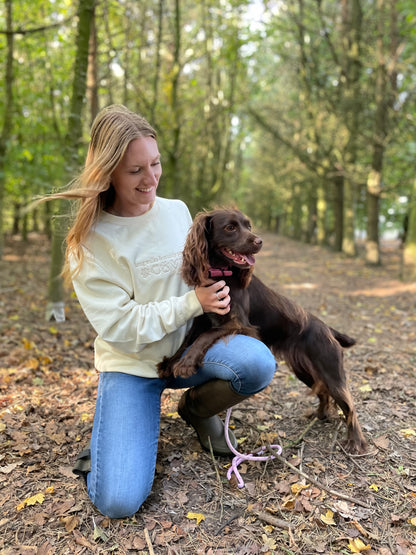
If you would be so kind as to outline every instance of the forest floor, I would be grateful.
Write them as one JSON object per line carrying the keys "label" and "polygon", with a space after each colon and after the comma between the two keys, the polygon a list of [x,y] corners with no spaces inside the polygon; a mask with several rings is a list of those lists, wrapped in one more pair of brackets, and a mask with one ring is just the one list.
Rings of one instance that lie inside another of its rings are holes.
{"label": "forest floor", "polygon": [[361,425],[369,442],[368,454],[352,457],[341,448],[346,428],[340,415],[325,423],[307,417],[317,405],[314,396],[281,364],[270,387],[232,410],[231,421],[242,452],[249,453],[265,444],[279,444],[283,446],[282,458],[261,462],[248,462],[239,466],[246,486],[240,489],[225,477],[230,461],[202,452],[193,432],[177,415],[176,405],[180,392],[168,391],[163,394],[159,451],[153,492],[135,517],[113,521],[100,515],[90,503],[83,482],[70,472],[78,452],[88,443],[92,425],[97,379],[93,366],[93,333],[73,296],[68,294],[65,324],[44,321],[49,259],[48,241],[34,235],[26,245],[16,238],[8,239],[0,271],[0,547],[1,555],[96,554],[113,553],[122,554],[211,555],[365,553],[369,555],[416,555],[416,284],[405,284],[398,280],[401,254],[398,244],[383,245],[383,266],[371,269],[359,258],[352,260],[315,246],[308,246],[266,232],[264,248],[257,258],[257,275],[335,327],[355,337],[358,345],[345,352],[345,362]]}

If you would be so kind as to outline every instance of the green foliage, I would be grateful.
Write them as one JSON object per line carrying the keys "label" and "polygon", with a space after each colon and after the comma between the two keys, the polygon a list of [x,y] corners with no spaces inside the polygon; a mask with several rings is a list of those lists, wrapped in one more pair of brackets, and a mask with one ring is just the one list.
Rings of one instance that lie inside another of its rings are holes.
{"label": "green foliage", "polygon": [[[158,130],[164,173],[159,194],[183,198],[194,212],[215,204],[235,203],[262,225],[304,238],[309,236],[314,213],[318,209],[318,235],[323,241],[336,233],[335,205],[337,181],[341,174],[354,185],[355,228],[366,229],[365,186],[371,162],[376,96],[378,22],[382,21],[385,31],[382,37],[387,62],[391,64],[389,27],[391,3],[363,0],[362,42],[346,44],[342,26],[341,3],[306,0],[291,2],[257,2],[230,0],[181,1],[127,0],[120,2],[105,0],[97,4],[95,22],[97,41],[95,65],[96,89],[99,107],[118,101],[148,117]],[[14,125],[7,155],[5,208],[10,226],[12,206],[66,185],[70,163],[64,151],[64,137],[68,124],[74,66],[78,3],[68,0],[23,0],[13,4],[13,26],[15,30]],[[397,1],[399,44],[397,55],[397,91],[390,80],[394,102],[389,111],[390,125],[385,143],[381,205],[381,225],[386,229],[399,227],[407,205],[402,200],[410,196],[413,179],[415,108],[414,89],[416,33],[413,3],[409,0]],[[83,134],[80,153],[83,158],[93,111],[91,86],[84,102]],[[355,48],[359,48],[358,88],[354,97],[347,81]],[[0,5],[0,28],[5,29],[4,6]],[[355,157],[347,156],[354,135]],[[4,113],[4,97],[0,93],[0,118]],[[4,51],[5,35],[0,33],[0,47]],[[254,113],[267,123],[267,130]],[[4,76],[4,61],[0,65]]]}

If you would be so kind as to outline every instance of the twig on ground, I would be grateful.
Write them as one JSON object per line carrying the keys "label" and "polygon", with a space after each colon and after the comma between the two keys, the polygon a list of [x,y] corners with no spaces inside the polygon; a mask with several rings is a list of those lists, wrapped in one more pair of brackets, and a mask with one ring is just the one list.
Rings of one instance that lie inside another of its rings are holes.
{"label": "twig on ground", "polygon": [[338,443],[338,444],[341,449],[344,453],[346,455],[352,460],[361,458],[365,458],[370,456],[374,456],[376,455],[378,451],[376,450],[369,452],[362,453],[358,454],[353,454],[349,453],[346,451],[345,450],[339,442]]}
{"label": "twig on ground", "polygon": [[[369,453],[365,453],[360,455],[352,455],[345,450],[340,442],[338,442],[337,441],[338,445],[342,451],[361,472],[364,470],[362,468],[355,459],[357,457],[367,456]],[[371,454],[375,455],[375,452],[372,452]]]}
{"label": "twig on ground", "polygon": [[299,467],[299,468],[302,472],[303,456],[303,455],[305,443],[303,442],[300,447],[298,456],[300,460]]}
{"label": "twig on ground", "polygon": [[149,551],[149,555],[155,555],[150,537],[149,533],[147,529],[148,528],[144,528],[144,533],[146,541]]}
{"label": "twig on ground", "polygon": [[334,436],[329,449],[329,453],[332,454],[334,450],[334,447],[337,441],[338,434],[340,429],[343,425],[343,421],[341,420],[340,420],[335,431]]}
{"label": "twig on ground", "polygon": [[9,287],[1,288],[0,290],[0,294],[12,292],[17,290],[17,287],[15,286],[11,286],[13,287]]}
{"label": "twig on ground", "polygon": [[279,519],[273,516],[266,512],[262,511],[256,511],[252,509],[247,508],[247,511],[266,523],[279,528],[290,530],[292,529],[292,526],[286,521],[282,519]]}
{"label": "twig on ground", "polygon": [[237,513],[232,516],[223,524],[220,527],[215,533],[215,536],[219,535],[226,526],[227,526],[236,519],[240,517],[241,515],[241,513]]}
{"label": "twig on ground", "polygon": [[220,516],[220,521],[223,517],[223,486],[217,464],[215,458],[211,442],[209,435],[208,438],[209,446],[211,458],[214,466],[220,491],[220,505],[221,509]]}
{"label": "twig on ground", "polygon": [[287,449],[295,446],[299,444],[303,439],[307,433],[313,426],[317,421],[317,417],[314,417],[299,436],[294,440],[283,446],[283,449]]}
{"label": "twig on ground", "polygon": [[367,537],[374,540],[379,541],[380,538],[375,534],[372,533],[367,530],[358,522],[354,520],[350,522],[352,523],[363,536]]}
{"label": "twig on ground", "polygon": [[320,482],[309,476],[291,464],[287,460],[272,449],[269,449],[270,453],[278,460],[288,467],[293,471],[315,485],[319,488],[324,490],[328,493],[334,496],[350,502],[361,506],[368,509],[372,509],[369,505],[364,502],[360,500],[330,489]]}

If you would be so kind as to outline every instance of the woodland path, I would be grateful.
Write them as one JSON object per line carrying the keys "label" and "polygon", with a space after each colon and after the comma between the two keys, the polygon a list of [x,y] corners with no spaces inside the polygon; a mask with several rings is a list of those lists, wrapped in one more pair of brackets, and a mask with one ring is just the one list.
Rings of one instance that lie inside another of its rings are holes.
{"label": "woodland path", "polygon": [[[281,443],[284,460],[241,465],[246,488],[238,489],[226,479],[228,461],[203,453],[191,430],[177,416],[176,405],[180,392],[167,391],[163,396],[160,443],[156,476],[152,495],[134,518],[112,521],[101,516],[90,504],[83,484],[72,475],[71,468],[78,451],[88,442],[92,423],[97,376],[93,368],[93,334],[74,297],[68,295],[66,324],[47,323],[43,319],[49,262],[48,242],[42,237],[31,236],[28,244],[9,238],[0,274],[0,555],[124,554],[210,555],[352,553],[410,555],[416,552],[416,284],[404,284],[398,279],[400,263],[399,245],[383,245],[383,267],[370,269],[364,262],[266,233],[264,248],[257,258],[257,275],[333,326],[357,338],[358,344],[345,354],[345,362],[362,426],[370,444],[369,454],[353,458],[341,449],[346,427],[339,416],[329,422],[316,422],[307,417],[317,402],[282,363],[270,387],[233,410],[231,419],[243,453],[267,443]],[[313,483],[294,472],[300,469]]]}

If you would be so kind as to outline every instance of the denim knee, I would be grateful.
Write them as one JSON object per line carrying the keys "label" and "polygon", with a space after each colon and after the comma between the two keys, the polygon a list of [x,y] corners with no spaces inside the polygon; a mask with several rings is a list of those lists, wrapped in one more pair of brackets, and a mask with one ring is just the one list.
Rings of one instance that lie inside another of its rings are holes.
{"label": "denim knee", "polygon": [[[276,359],[268,347],[262,342],[248,336],[247,347],[244,352],[244,357],[239,356],[239,362],[240,366],[239,371],[241,386],[239,393],[246,394],[254,394],[264,389],[270,383],[274,376],[277,366]],[[245,390],[247,386],[251,390]]]}
{"label": "denim knee", "polygon": [[101,498],[96,500],[92,499],[92,501],[101,514],[112,519],[119,519],[133,516],[140,508],[150,493],[150,488],[148,491],[139,493],[135,496],[130,491],[130,495],[119,494],[115,491],[106,491],[106,495]]}
{"label": "denim knee", "polygon": [[234,391],[243,395],[252,395],[259,392],[269,384],[273,377],[277,366],[275,357],[267,346],[259,340],[249,336],[237,334],[218,341],[208,350],[204,358],[204,362],[195,374],[188,378],[173,378],[167,382],[167,387],[176,388],[194,387],[213,379],[218,379],[229,381]]}

